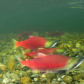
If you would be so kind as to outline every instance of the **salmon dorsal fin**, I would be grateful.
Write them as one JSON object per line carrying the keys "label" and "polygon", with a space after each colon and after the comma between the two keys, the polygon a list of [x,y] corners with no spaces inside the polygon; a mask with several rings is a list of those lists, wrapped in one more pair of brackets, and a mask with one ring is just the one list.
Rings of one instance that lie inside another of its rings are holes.
{"label": "salmon dorsal fin", "polygon": [[36,37],[34,36],[29,36],[29,38]]}
{"label": "salmon dorsal fin", "polygon": [[37,58],[42,58],[48,55],[45,54],[43,53],[38,53],[37,56]]}

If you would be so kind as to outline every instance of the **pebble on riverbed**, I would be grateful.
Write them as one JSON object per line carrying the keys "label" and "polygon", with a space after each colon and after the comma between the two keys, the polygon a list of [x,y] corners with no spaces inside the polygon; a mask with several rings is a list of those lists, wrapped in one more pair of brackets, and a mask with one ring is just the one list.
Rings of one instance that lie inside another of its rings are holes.
{"label": "pebble on riverbed", "polygon": [[7,68],[11,71],[15,70],[16,65],[15,60],[16,59],[10,59],[8,63],[7,64]]}
{"label": "pebble on riverbed", "polygon": [[[2,80],[4,82],[2,83],[13,84],[22,84],[20,83],[25,84],[25,83],[28,84],[42,84],[40,83],[45,84],[83,84],[84,82],[84,77],[83,75],[84,73],[81,73],[82,71],[84,72],[84,62],[79,66],[80,70],[76,72],[77,68],[73,71],[67,74],[63,79],[63,81],[61,77],[57,78],[57,75],[54,73],[49,73],[42,75],[40,71],[35,71],[34,69],[34,71],[28,67],[28,68],[26,67],[22,68],[20,64],[14,57],[15,56],[17,56],[24,60],[27,58],[23,56],[22,52],[23,48],[21,47],[18,48],[14,50],[11,49],[13,49],[13,45],[14,45],[12,41],[11,40],[13,37],[17,40],[17,41],[22,40],[27,38],[20,39],[18,40],[15,35],[12,37],[10,33],[9,35],[1,36],[0,37],[1,37],[0,44],[1,44],[0,47],[0,61],[3,65],[0,66],[0,84],[1,84]],[[79,56],[84,56],[84,35],[78,36],[78,34],[72,35],[72,34],[68,36],[63,35],[60,39],[60,37],[57,38],[56,36],[55,39],[53,36],[52,38],[48,36],[45,37],[48,38],[52,40],[54,38],[54,40],[55,40],[59,39],[58,43],[55,47],[60,49],[55,53],[56,55],[56,53],[61,54],[61,53],[66,51],[67,52],[63,55],[70,56],[74,56],[74,57],[78,55],[78,56],[81,55]],[[28,50],[23,50],[27,53],[30,51]],[[8,59],[9,57],[10,59],[10,60]]]}
{"label": "pebble on riverbed", "polygon": [[73,80],[74,79],[70,76],[65,76],[63,79],[63,81],[67,83],[71,83]]}
{"label": "pebble on riverbed", "polygon": [[32,81],[30,77],[22,77],[21,79],[21,83],[23,84],[27,83],[31,83]]}

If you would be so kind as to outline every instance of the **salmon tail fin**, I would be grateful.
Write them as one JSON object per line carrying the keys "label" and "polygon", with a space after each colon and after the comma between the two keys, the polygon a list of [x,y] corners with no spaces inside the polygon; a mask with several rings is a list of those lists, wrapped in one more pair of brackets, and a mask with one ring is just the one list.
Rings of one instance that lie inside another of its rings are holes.
{"label": "salmon tail fin", "polygon": [[13,49],[16,49],[17,48],[16,43],[17,41],[14,39],[12,39],[13,43],[14,44]]}
{"label": "salmon tail fin", "polygon": [[21,63],[22,59],[16,56],[15,55],[16,61],[17,59],[19,63],[22,68],[24,67]]}

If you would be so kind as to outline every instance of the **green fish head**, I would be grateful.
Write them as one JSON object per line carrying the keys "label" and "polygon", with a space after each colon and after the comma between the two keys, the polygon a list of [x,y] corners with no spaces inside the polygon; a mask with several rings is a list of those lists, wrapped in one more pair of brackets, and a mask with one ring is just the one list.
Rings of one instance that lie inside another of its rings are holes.
{"label": "green fish head", "polygon": [[84,60],[84,58],[80,57],[72,57],[68,62],[66,68],[68,69],[66,70],[71,70],[78,67]]}
{"label": "green fish head", "polygon": [[46,41],[45,48],[49,48],[49,46],[55,41],[48,41],[47,43]]}

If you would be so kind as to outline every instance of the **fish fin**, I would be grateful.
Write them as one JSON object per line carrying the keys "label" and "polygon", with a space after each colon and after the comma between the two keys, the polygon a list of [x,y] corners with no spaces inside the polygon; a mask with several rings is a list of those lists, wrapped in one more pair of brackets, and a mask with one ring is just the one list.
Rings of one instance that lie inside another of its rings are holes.
{"label": "fish fin", "polygon": [[21,64],[22,59],[18,58],[20,57],[15,56],[15,57],[19,62],[22,68],[25,66]]}
{"label": "fish fin", "polygon": [[15,43],[17,42],[19,42],[14,39],[12,39],[14,45],[13,48],[14,49],[18,48],[17,47]]}
{"label": "fish fin", "polygon": [[67,70],[60,70],[59,72],[58,70],[58,74],[57,72],[58,76],[60,76],[65,75]]}
{"label": "fish fin", "polygon": [[37,56],[37,58],[42,58],[48,55],[45,54],[43,53],[38,53]]}
{"label": "fish fin", "polygon": [[29,38],[36,37],[34,36],[29,36]]}

